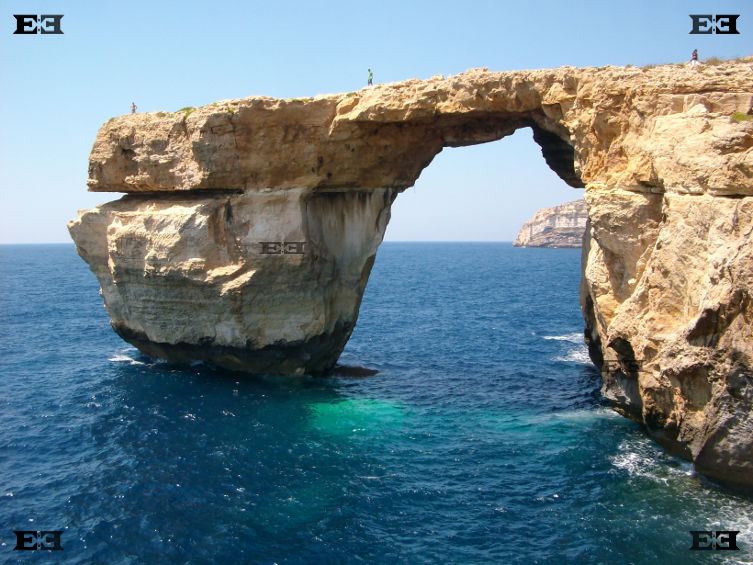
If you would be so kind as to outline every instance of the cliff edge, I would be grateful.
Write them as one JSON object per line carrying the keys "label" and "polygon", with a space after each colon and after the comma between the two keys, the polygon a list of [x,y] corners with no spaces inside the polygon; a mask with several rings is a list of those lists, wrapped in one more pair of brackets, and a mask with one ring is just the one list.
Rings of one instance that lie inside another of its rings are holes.
{"label": "cliff edge", "polygon": [[530,220],[526,221],[521,228],[513,244],[517,247],[572,248],[581,248],[583,237],[588,217],[586,204],[584,200],[577,200],[552,207],[539,209]]}
{"label": "cliff edge", "polygon": [[230,369],[288,374],[325,373],[333,366],[355,324],[363,291],[395,197],[415,180],[441,149],[498,140],[521,128],[530,128],[547,164],[570,186],[584,187],[589,219],[584,239],[581,300],[590,355],[603,372],[603,393],[618,411],[638,421],[667,449],[692,461],[700,472],[736,484],[753,485],[753,126],[747,114],[753,105],[753,57],[715,65],[580,68],[503,72],[475,69],[459,75],[380,85],[355,92],[295,100],[252,97],[172,112],[126,115],[108,121],[99,130],[89,160],[89,190],[133,193],[83,213],[68,225],[78,251],[98,278],[114,330],[147,354],[174,360],[202,359]]}

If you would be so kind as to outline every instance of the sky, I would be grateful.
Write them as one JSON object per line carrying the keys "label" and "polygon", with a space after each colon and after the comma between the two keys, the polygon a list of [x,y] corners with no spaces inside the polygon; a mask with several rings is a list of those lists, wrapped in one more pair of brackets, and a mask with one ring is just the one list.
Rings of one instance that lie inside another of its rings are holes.
{"label": "sky", "polygon": [[[638,1],[614,3],[583,1],[399,1],[363,2],[223,1],[38,1],[0,1],[0,243],[71,242],[65,224],[81,210],[115,199],[120,195],[86,192],[88,156],[99,127],[111,117],[127,113],[133,100],[141,111],[171,111],[224,99],[261,95],[290,98],[356,90],[365,86],[368,67],[378,83],[459,73],[471,68],[488,67],[490,71],[578,66],[641,65],[687,61],[695,47],[701,57],[729,58],[753,54],[753,1]],[[512,241],[521,225],[539,208],[578,199],[583,191],[570,188],[547,167],[529,130],[519,130],[513,136],[484,145],[444,149],[394,204],[385,241]],[[691,14],[738,14],[738,35],[691,35]],[[61,35],[15,35],[15,14],[62,14]]]}

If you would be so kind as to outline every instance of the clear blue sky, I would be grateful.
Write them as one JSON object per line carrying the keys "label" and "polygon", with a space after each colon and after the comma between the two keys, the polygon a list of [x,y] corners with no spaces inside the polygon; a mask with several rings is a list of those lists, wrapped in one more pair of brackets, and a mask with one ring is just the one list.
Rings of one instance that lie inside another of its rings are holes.
{"label": "clear blue sky", "polygon": [[[373,69],[376,83],[457,73],[476,66],[496,70],[684,62],[697,47],[702,58],[743,56],[753,53],[753,1],[658,2],[470,1],[295,2],[223,1],[18,2],[2,0],[0,18],[3,23],[0,54],[0,243],[70,242],[65,225],[81,209],[114,199],[118,195],[86,193],[87,158],[98,129],[108,118],[128,112],[132,99],[141,111],[171,110],[253,95],[300,97],[355,90],[365,85],[367,66]],[[520,226],[538,208],[576,199],[583,192],[568,187],[548,169],[528,130],[494,143],[459,149],[445,149],[423,173],[415,185],[397,198],[386,240],[512,240]],[[690,35],[690,13],[738,13],[740,35]],[[13,35],[16,13],[64,14],[61,35]]]}

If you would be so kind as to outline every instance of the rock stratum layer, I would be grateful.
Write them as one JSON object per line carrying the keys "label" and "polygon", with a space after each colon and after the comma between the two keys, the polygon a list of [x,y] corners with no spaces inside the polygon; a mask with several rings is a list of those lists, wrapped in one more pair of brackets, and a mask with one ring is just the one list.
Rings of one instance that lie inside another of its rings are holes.
{"label": "rock stratum layer", "polygon": [[570,248],[581,248],[588,217],[588,211],[584,200],[577,200],[552,207],[539,209],[530,220],[525,221],[512,245],[519,247]]}
{"label": "rock stratum layer", "polygon": [[148,354],[175,360],[203,359],[231,369],[289,374],[324,373],[333,366],[355,324],[361,297],[396,194],[411,185],[442,148],[494,141],[529,126],[547,164],[570,186],[585,187],[589,218],[583,249],[582,305],[590,354],[603,373],[603,393],[620,412],[639,421],[668,449],[693,461],[700,472],[737,484],[753,486],[753,256],[753,123],[739,118],[753,104],[753,57],[695,69],[675,64],[651,68],[575,68],[506,72],[472,70],[459,75],[383,85],[351,93],[295,101],[256,97],[221,102],[179,112],[128,115],[110,120],[99,131],[89,160],[89,190],[136,193],[83,213],[68,225],[78,250],[100,281],[104,301],[116,332]]}

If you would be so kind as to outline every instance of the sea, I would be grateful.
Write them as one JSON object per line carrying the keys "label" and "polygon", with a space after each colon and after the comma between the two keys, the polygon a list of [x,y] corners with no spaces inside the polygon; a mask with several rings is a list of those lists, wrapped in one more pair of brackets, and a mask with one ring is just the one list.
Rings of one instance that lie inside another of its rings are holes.
{"label": "sea", "polygon": [[[753,500],[729,491],[694,472],[691,463],[669,456],[635,423],[616,414],[600,397],[601,376],[586,354],[579,303],[580,249],[516,249],[509,243],[386,243],[380,247],[352,336],[341,357],[341,364],[379,371],[373,376],[302,377],[248,376],[200,364],[183,366],[152,360],[118,338],[110,327],[95,278],[71,245],[0,245],[0,562],[88,564],[185,563],[332,564],[366,563],[455,564],[630,564],[753,563]],[[694,531],[736,531],[737,550],[691,550]]]}

